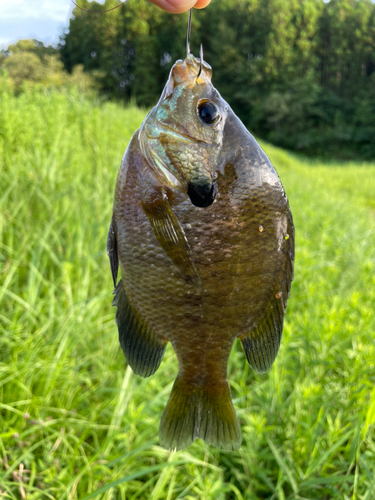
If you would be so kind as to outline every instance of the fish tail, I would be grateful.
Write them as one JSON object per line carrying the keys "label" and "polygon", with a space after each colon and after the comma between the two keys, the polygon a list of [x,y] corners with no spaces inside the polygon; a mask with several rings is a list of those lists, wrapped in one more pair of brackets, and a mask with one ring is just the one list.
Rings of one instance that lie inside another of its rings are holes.
{"label": "fish tail", "polygon": [[195,439],[199,438],[216,447],[226,450],[237,450],[241,444],[241,431],[232,402],[229,384],[226,380],[210,385],[197,385],[185,380],[179,375],[175,381],[167,406],[162,417],[159,433],[160,443],[165,448],[178,450],[183,449],[190,445]]}

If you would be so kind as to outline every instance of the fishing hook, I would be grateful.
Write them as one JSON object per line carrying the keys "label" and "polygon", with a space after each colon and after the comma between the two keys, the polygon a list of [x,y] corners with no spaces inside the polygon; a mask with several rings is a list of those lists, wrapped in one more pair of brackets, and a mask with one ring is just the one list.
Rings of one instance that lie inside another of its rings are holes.
{"label": "fishing hook", "polygon": [[[192,9],[190,9],[189,12],[188,24],[187,31],[187,38],[186,47],[187,57],[190,53],[190,43],[191,25]],[[200,48],[200,64],[199,71],[197,77],[198,79],[200,75],[202,70],[203,54],[203,46],[201,43]]]}
{"label": "fishing hook", "polygon": [[203,55],[203,46],[201,43],[200,48],[200,62],[199,71],[197,76],[197,80],[201,74],[202,69]]}

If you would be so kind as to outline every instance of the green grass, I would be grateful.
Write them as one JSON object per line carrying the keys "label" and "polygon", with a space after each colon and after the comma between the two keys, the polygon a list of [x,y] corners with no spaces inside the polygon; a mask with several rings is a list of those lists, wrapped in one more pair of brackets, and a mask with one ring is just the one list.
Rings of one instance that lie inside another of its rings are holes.
{"label": "green grass", "polygon": [[99,105],[76,94],[26,92],[15,99],[4,87],[0,92],[0,478],[1,498],[20,499],[191,499],[258,499],[375,500],[375,166],[350,164],[343,165],[308,163],[268,145],[263,145],[278,170],[289,197],[296,228],[296,268],[280,352],[272,369],[266,375],[256,375],[249,367],[239,345],[234,348],[230,359],[229,378],[243,433],[243,447],[237,452],[222,452],[197,441],[184,452],[171,453],[159,447],[157,434],[160,418],[177,371],[177,361],[170,346],[158,372],[150,379],[140,379],[127,367],[119,347],[112,303],[112,284],[106,250],[106,238],[111,215],[115,178],[125,147],[146,112],[109,103]]}

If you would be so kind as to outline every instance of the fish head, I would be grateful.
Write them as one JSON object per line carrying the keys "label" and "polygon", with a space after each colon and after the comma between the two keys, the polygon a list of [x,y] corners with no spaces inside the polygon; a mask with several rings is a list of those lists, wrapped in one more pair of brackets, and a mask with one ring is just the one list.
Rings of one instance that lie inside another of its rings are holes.
{"label": "fish head", "polygon": [[178,60],[172,68],[166,85],[158,103],[149,114],[142,126],[139,134],[142,153],[165,185],[189,196],[193,204],[200,207],[207,207],[214,201],[216,193],[215,171],[223,140],[223,132],[228,106],[211,83],[212,69],[207,63],[189,54],[185,60]]}

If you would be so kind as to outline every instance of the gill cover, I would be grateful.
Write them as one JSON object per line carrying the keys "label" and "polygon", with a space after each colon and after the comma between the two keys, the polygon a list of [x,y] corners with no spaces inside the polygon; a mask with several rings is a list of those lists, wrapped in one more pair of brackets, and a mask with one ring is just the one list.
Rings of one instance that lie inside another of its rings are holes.
{"label": "gill cover", "polygon": [[223,132],[227,106],[211,83],[212,69],[207,63],[189,54],[185,60],[178,60],[172,68],[166,85],[157,106],[150,112],[142,126],[139,136],[142,153],[156,174],[160,182],[166,187],[188,196],[193,204],[199,207],[207,207],[214,201],[216,194],[214,175],[218,161],[223,138]]}

